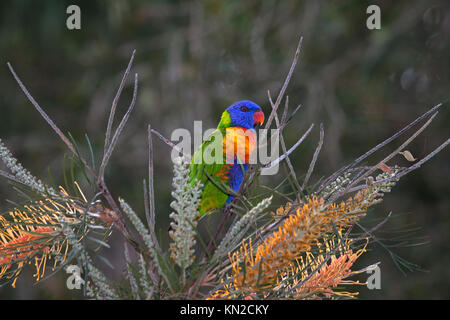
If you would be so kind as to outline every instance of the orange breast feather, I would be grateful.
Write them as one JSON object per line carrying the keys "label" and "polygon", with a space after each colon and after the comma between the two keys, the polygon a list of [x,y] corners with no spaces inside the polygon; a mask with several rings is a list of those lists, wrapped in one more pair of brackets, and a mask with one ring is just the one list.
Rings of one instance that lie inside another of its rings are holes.
{"label": "orange breast feather", "polygon": [[223,139],[223,151],[225,155],[226,163],[233,163],[235,157],[242,163],[249,163],[250,157],[254,151],[256,146],[256,132],[252,129],[247,129],[240,127],[232,127],[226,129],[226,135]]}

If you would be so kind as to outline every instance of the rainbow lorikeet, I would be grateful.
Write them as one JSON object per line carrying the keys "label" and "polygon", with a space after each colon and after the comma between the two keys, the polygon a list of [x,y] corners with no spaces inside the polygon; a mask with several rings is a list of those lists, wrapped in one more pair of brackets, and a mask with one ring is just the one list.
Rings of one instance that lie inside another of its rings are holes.
{"label": "rainbow lorikeet", "polygon": [[[233,104],[224,111],[217,128],[199,147],[192,158],[190,166],[190,178],[192,184],[197,178],[203,185],[203,189],[199,209],[199,217],[222,208],[226,204],[231,202],[235,197],[222,186],[226,186],[237,193],[241,185],[248,166],[250,157],[256,146],[256,136],[255,127],[264,122],[264,114],[260,106],[248,100],[243,100]],[[206,159],[207,155],[212,155],[208,162]]]}

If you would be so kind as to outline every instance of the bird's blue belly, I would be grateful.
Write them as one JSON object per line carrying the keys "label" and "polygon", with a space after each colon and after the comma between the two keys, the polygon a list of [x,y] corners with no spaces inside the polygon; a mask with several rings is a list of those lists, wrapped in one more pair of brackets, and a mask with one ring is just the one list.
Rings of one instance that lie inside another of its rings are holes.
{"label": "bird's blue belly", "polygon": [[[241,185],[243,181],[245,173],[248,167],[248,164],[237,164],[235,159],[235,163],[231,166],[229,171],[228,174],[229,180],[229,185],[232,190],[236,192],[238,192]],[[226,203],[230,203],[234,198],[234,196],[230,195],[227,200]]]}

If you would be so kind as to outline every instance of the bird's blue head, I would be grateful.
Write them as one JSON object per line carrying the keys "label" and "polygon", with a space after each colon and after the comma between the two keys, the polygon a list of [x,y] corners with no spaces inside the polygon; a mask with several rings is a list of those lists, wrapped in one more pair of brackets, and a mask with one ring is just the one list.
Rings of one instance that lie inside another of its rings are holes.
{"label": "bird's blue head", "polygon": [[253,102],[248,100],[243,100],[235,103],[226,109],[222,116],[222,121],[225,127],[242,127],[248,129],[253,129],[258,124],[262,124],[264,121],[264,114],[260,106]]}

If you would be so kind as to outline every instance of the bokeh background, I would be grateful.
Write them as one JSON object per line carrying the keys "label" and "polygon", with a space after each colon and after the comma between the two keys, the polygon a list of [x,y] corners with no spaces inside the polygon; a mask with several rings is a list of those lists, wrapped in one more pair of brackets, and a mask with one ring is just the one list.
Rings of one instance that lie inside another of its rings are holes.
{"label": "bokeh background", "polygon": [[[0,137],[29,170],[46,181],[50,171],[56,183],[62,183],[62,165],[67,149],[23,95],[5,64],[9,61],[37,100],[64,132],[69,132],[84,146],[84,133],[88,134],[100,159],[109,109],[133,48],[137,50],[133,72],[140,74],[137,104],[111,161],[107,174],[108,183],[115,196],[121,195],[142,214],[142,180],[146,174],[146,128],[149,123],[168,138],[175,128],[192,129],[194,120],[203,120],[204,129],[216,126],[221,112],[235,100],[250,99],[262,106],[267,115],[270,110],[266,90],[276,96],[289,69],[299,37],[304,37],[300,60],[287,90],[291,110],[300,103],[304,105],[285,132],[287,144],[292,145],[311,123],[317,124],[310,137],[291,157],[300,178],[306,171],[319,137],[319,124],[323,123],[325,130],[324,144],[312,181],[328,175],[388,137],[434,105],[450,97],[450,6],[448,1],[297,1],[293,0],[235,1],[62,1],[2,0],[0,4]],[[391,248],[396,254],[421,266],[425,271],[407,272],[405,277],[396,267],[387,251],[376,245],[358,261],[360,267],[381,261],[382,290],[361,289],[360,297],[367,299],[433,299],[450,298],[450,243],[449,152],[445,150],[424,167],[403,179],[371,214],[381,219],[392,210],[394,217],[385,228],[392,229],[418,227],[417,236],[424,237],[430,242],[419,246]],[[19,279],[16,289],[0,288],[0,299],[64,299],[79,298],[81,294],[65,289],[66,274],[60,274],[34,286],[31,268]],[[161,230],[167,230],[172,172],[169,147],[154,137],[156,199],[157,217]],[[434,122],[408,149],[419,159],[448,138],[449,112],[447,103]],[[6,200],[21,200],[3,178],[0,182],[0,211],[6,213],[10,205]],[[366,8],[371,3],[381,7],[381,30],[368,30]],[[68,30],[66,9],[72,3],[81,7],[81,30]],[[112,272],[119,276],[123,265],[123,248],[114,244],[106,255],[119,266]],[[119,104],[119,115],[124,113],[130,101],[132,86],[131,75]],[[398,145],[398,141],[367,160],[366,164],[374,164]],[[409,165],[405,159],[397,157],[387,164]]]}

